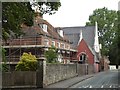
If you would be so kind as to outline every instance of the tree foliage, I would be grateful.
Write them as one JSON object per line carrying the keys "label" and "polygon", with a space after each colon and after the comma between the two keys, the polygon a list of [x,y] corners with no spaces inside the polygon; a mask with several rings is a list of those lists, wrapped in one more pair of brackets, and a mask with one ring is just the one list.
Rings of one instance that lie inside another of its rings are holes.
{"label": "tree foliage", "polygon": [[116,37],[115,37],[111,46],[110,45],[110,49],[109,56],[111,57],[109,57],[111,61],[110,65],[111,64],[113,64],[120,65],[120,47],[119,49],[120,43],[120,11],[117,12],[118,16],[118,20],[117,25],[118,27],[116,28],[118,28],[116,33]]}
{"label": "tree foliage", "polygon": [[29,2],[24,2],[26,3],[20,2],[3,2],[2,5],[2,29],[3,27],[2,32],[3,32],[2,35],[4,40],[5,38],[5,40],[9,38],[10,36],[10,34],[14,34],[15,37],[16,35],[16,37],[21,35],[22,33],[20,29],[21,29],[21,24],[23,24],[23,23],[29,26],[32,26],[33,24],[33,17],[34,13],[33,15],[33,10],[32,10],[30,5]]}
{"label": "tree foliage", "polygon": [[[34,11],[33,11],[29,2],[3,2],[2,5],[2,33],[3,31],[2,36],[4,40],[6,40],[11,36],[19,37],[22,33],[23,34],[21,31],[21,24],[26,24],[28,26],[32,26],[33,24]],[[40,7],[41,12],[39,13],[42,15],[47,13],[51,14],[55,14],[53,13],[58,10],[58,9],[61,5],[61,3],[60,2],[38,2],[38,3]],[[42,5],[45,3],[46,6],[47,4],[47,8],[45,9],[42,8]]]}
{"label": "tree foliage", "polygon": [[22,55],[20,60],[16,66],[15,69],[18,71],[36,71],[38,66],[37,58],[33,55],[30,53],[23,53],[23,55]]}
{"label": "tree foliage", "polygon": [[47,60],[48,63],[56,63],[57,61],[58,54],[57,53],[57,49],[53,46],[52,46],[48,49],[49,50],[45,52],[45,56]]}
{"label": "tree foliage", "polygon": [[6,72],[9,70],[7,63],[6,56],[5,57],[6,50],[4,48],[0,47],[0,51],[2,52],[2,64],[0,64],[1,65],[0,68],[1,71]]}
{"label": "tree foliage", "polygon": [[117,66],[118,62],[118,57],[120,57],[118,53],[118,47],[117,38],[115,38],[115,39],[110,47],[109,53],[108,53],[110,61],[110,64],[116,64]]}
{"label": "tree foliage", "polygon": [[117,11],[112,10],[108,10],[108,9],[104,7],[104,8],[94,10],[92,15],[89,16],[89,22],[86,22],[87,27],[89,25],[95,25],[95,22],[98,22],[99,39],[101,44],[102,44],[102,55],[108,55],[109,50],[111,45],[112,44],[115,37],[116,37],[117,25],[117,20],[118,18]]}
{"label": "tree foliage", "polygon": [[[41,15],[45,14],[49,13],[47,14],[51,15],[56,13],[57,10],[58,12],[58,10],[61,5],[60,0],[58,1],[60,2],[38,2],[38,3],[40,7],[41,12],[40,10]],[[45,4],[46,5],[46,9],[45,10],[42,6]],[[38,1],[39,1],[40,0],[38,0]]]}
{"label": "tree foliage", "polygon": [[117,48],[118,46],[117,50],[118,48],[117,59],[118,65],[120,65],[120,50],[119,45],[120,47],[120,9],[118,12],[118,22],[117,26],[118,24],[117,35],[117,40],[116,44],[117,42]]}

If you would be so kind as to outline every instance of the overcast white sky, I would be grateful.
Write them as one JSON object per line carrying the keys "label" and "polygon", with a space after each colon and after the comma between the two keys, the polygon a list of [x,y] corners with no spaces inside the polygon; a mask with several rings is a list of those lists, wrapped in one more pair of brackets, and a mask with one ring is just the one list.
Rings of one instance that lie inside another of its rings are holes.
{"label": "overcast white sky", "polygon": [[92,14],[93,10],[98,9],[96,8],[101,8],[106,7],[111,10],[118,10],[118,3],[120,0],[60,0],[61,2],[61,6],[57,12],[55,13],[57,14],[51,15],[44,15],[44,19],[48,21],[50,23],[55,27],[63,27],[78,26],[84,26],[85,24],[88,20],[90,14]]}

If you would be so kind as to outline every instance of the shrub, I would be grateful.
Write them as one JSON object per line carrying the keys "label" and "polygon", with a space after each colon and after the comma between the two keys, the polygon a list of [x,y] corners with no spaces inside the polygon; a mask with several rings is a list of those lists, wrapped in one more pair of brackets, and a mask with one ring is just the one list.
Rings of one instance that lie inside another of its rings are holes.
{"label": "shrub", "polygon": [[58,57],[57,53],[57,49],[53,46],[52,46],[48,49],[49,50],[45,52],[45,56],[47,60],[47,63],[57,63],[57,55]]}
{"label": "shrub", "polygon": [[23,53],[23,55],[22,55],[20,60],[17,65],[16,64],[15,70],[20,71],[36,71],[38,66],[37,57],[36,59],[35,55],[33,55],[30,53]]}
{"label": "shrub", "polygon": [[6,62],[7,62],[6,57],[5,55],[6,51],[4,48],[0,47],[0,52],[2,52],[2,56],[0,54],[0,57],[2,57],[2,62],[4,63],[1,64],[0,62],[0,71],[7,72],[9,71],[9,69]]}

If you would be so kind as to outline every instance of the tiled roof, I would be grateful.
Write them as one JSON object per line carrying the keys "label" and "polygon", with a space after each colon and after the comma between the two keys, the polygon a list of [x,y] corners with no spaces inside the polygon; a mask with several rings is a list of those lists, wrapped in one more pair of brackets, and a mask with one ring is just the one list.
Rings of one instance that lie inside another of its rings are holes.
{"label": "tiled roof", "polygon": [[[35,37],[41,35],[39,34],[45,35],[52,38],[57,39],[64,41],[68,41],[66,42],[70,41],[64,36],[65,37],[61,37],[52,25],[45,20],[41,18],[37,18],[35,21],[34,26],[30,27],[25,27],[22,29],[25,34],[24,37]],[[47,32],[45,32],[40,28],[38,24],[46,24],[48,29],[47,28]]]}
{"label": "tiled roof", "polygon": [[92,48],[93,48],[94,44],[95,30],[95,26],[87,26],[83,27],[61,27],[61,30],[63,30],[65,35],[66,35],[71,42],[73,42],[72,46],[75,47],[79,44],[78,43],[80,36],[80,30],[82,30],[83,38],[88,45]]}

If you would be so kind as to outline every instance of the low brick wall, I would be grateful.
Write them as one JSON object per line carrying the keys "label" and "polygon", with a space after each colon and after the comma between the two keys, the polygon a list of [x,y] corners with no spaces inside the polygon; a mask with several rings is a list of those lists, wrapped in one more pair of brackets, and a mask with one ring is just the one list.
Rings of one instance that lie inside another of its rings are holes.
{"label": "low brick wall", "polygon": [[33,86],[36,86],[36,72],[32,72],[26,71],[25,72],[21,71],[18,72],[18,71],[14,72],[8,72],[2,73],[2,84],[3,88],[8,88],[14,86],[31,86],[29,87]]}
{"label": "low brick wall", "polygon": [[43,82],[45,86],[46,86],[53,83],[63,80],[73,77],[77,75],[77,69],[76,64],[46,64],[46,73],[45,71],[46,74],[44,76],[45,78]]}

